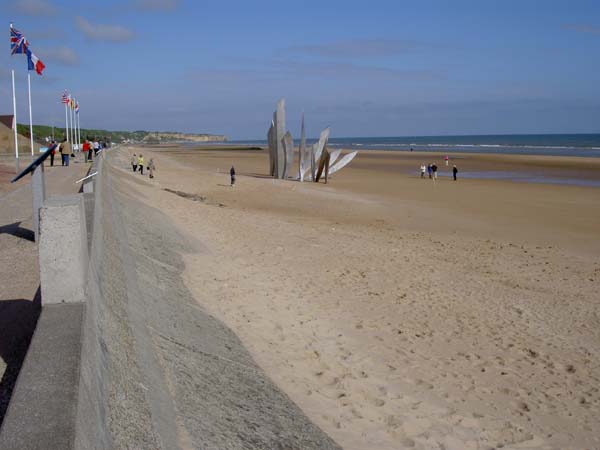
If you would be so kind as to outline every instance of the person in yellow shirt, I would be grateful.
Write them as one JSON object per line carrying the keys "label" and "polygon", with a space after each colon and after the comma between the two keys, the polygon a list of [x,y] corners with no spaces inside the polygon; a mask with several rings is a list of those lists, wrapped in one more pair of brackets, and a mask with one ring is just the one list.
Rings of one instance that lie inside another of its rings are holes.
{"label": "person in yellow shirt", "polygon": [[144,159],[142,154],[140,154],[138,158],[138,164],[140,172],[143,176],[144,163]]}

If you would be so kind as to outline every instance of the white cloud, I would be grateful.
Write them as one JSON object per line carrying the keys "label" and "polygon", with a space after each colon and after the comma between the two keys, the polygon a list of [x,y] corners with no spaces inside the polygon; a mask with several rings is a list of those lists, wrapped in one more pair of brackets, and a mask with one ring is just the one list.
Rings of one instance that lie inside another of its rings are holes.
{"label": "white cloud", "polygon": [[55,14],[57,8],[49,2],[45,0],[21,0],[16,3],[15,7],[16,11],[22,14],[34,16],[51,16]]}
{"label": "white cloud", "polygon": [[117,42],[125,42],[133,39],[135,35],[133,31],[122,26],[117,25],[99,24],[91,23],[82,17],[79,16],[75,18],[76,24],[80,31],[82,31],[88,39],[95,40],[99,40]]}
{"label": "white cloud", "polygon": [[172,10],[176,9],[179,3],[179,0],[132,0],[133,5],[137,8],[142,10],[151,11],[157,11]]}
{"label": "white cloud", "polygon": [[39,48],[39,54],[40,58],[45,62],[55,62],[70,66],[75,66],[79,64],[79,57],[73,50],[69,48],[64,46],[59,47],[45,48]]}

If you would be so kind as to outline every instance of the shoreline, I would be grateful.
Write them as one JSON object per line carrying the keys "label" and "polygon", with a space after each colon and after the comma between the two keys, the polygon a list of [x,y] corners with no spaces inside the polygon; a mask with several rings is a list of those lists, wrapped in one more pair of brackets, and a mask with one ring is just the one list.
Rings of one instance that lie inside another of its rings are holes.
{"label": "shoreline", "polygon": [[[600,184],[600,158],[569,156],[527,155],[476,153],[455,153],[449,155],[449,165],[445,166],[443,161],[444,153],[435,154],[431,152],[399,152],[384,150],[359,150],[357,162],[362,155],[372,160],[369,169],[377,169],[384,172],[397,170],[389,165],[389,161],[402,159],[402,173],[407,176],[420,177],[419,168],[422,163],[427,164],[433,162],[437,163],[440,177],[452,177],[451,171],[452,165],[457,164],[459,171],[458,177],[463,181],[471,179],[531,184],[544,184],[599,188]],[[232,145],[222,146],[179,147],[174,145],[161,147],[160,150],[170,153],[175,152],[180,155],[193,154],[200,152],[265,152],[268,150],[250,146],[240,147]],[[158,148],[151,146],[143,146],[150,150]],[[342,155],[348,153],[348,149],[342,149]]]}

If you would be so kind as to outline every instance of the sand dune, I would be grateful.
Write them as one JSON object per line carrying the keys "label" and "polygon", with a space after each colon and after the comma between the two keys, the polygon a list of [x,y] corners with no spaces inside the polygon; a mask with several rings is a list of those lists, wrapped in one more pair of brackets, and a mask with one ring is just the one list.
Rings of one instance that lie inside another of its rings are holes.
{"label": "sand dune", "polygon": [[[0,123],[0,155],[4,153],[8,155],[14,155],[15,150],[14,147],[14,131],[3,124]],[[18,135],[19,151],[25,155],[30,155],[31,151],[30,139],[21,135]]]}

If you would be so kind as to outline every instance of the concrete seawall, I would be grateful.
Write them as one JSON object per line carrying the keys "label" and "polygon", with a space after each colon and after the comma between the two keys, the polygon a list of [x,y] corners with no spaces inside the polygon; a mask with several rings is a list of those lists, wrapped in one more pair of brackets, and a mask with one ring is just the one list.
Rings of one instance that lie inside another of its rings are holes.
{"label": "concrete seawall", "polygon": [[[62,443],[67,442],[68,446],[37,446],[19,439],[19,446],[11,445],[18,440],[11,434],[36,425],[37,416],[24,423],[26,417],[19,410],[27,405],[12,404],[0,434],[0,448],[158,449],[338,449],[337,445],[308,419],[286,395],[278,389],[255,363],[234,333],[200,307],[182,282],[183,263],[180,254],[186,251],[205,251],[202,244],[179,233],[167,216],[136,201],[135,193],[121,181],[125,174],[112,166],[117,160],[109,156],[97,166],[99,172],[94,181],[93,197],[87,197],[86,202],[90,256],[86,286],[86,300],[79,316],[73,311],[71,325],[75,323],[76,342],[71,344],[71,355],[79,355],[75,385],[70,406],[73,413],[61,417]],[[23,369],[34,374],[37,363],[28,356]],[[39,345],[42,355],[44,343],[38,341],[37,330],[31,346]],[[57,325],[47,324],[49,334],[57,333]],[[19,380],[16,391],[27,390]],[[93,206],[93,223],[89,216]]]}

